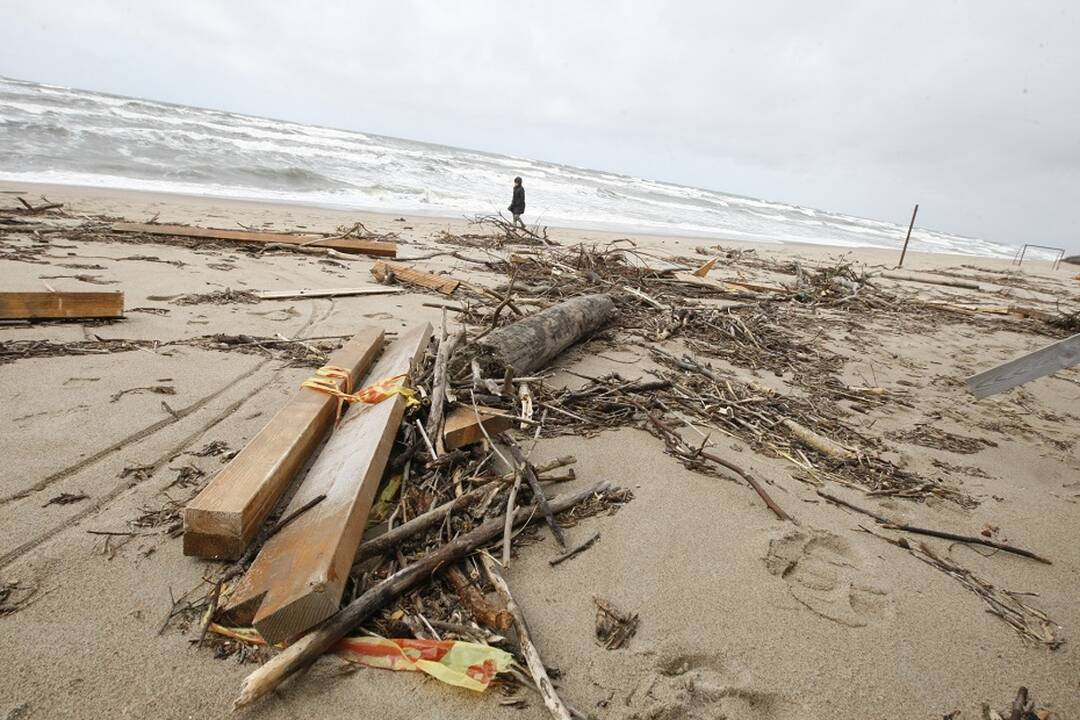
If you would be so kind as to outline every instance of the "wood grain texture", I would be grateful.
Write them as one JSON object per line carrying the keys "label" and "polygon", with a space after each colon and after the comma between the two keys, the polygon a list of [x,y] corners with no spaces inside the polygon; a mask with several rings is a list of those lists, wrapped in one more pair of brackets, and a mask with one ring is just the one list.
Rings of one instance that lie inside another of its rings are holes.
{"label": "wood grain texture", "polygon": [[24,319],[29,320],[42,319],[122,318],[124,297],[122,292],[0,292],[0,319],[7,320]]}
{"label": "wood grain texture", "polygon": [[403,292],[400,288],[377,286],[369,286],[365,287],[320,289],[307,289],[264,291],[258,291],[253,293],[262,300],[282,299],[338,297],[364,295],[393,294]]}
{"label": "wood grain texture", "polygon": [[463,352],[459,352],[452,365],[468,364],[474,356],[488,377],[503,377],[507,367],[520,377],[547,366],[549,362],[573,344],[583,341],[602,328],[615,317],[617,311],[612,297],[606,293],[574,297],[535,314],[494,330]]}
{"label": "wood grain texture", "polygon": [[446,295],[452,294],[460,284],[456,279],[416,270],[399,263],[391,263],[383,261],[377,261],[370,271],[381,283],[390,273],[403,282],[433,290]]}
{"label": "wood grain texture", "polygon": [[[446,449],[451,450],[466,446],[484,440],[484,430],[488,435],[493,436],[510,429],[514,421],[499,411],[481,406],[475,410],[472,406],[457,407],[449,413],[444,421],[443,438]],[[479,413],[479,422],[476,418]]]}
{"label": "wood grain texture", "polygon": [[[235,622],[251,623],[269,643],[290,640],[338,611],[341,597],[405,409],[405,399],[397,394],[375,404],[353,403],[319,454],[284,514],[324,494],[325,499],[292,521],[267,542],[235,590],[227,611]],[[399,374],[412,371],[431,339],[431,326],[426,324],[410,329],[390,347],[361,384],[370,385]]]}
{"label": "wood grain texture", "polygon": [[966,381],[968,390],[978,399],[993,395],[1033,380],[1076,365],[1080,362],[1080,333],[970,377]]}
{"label": "wood grain texture", "polygon": [[194,227],[190,226],[128,223],[117,223],[112,226],[113,231],[184,237],[202,238],[236,242],[255,243],[276,243],[334,249],[346,253],[361,254],[385,257],[396,257],[397,247],[395,243],[347,238],[328,238],[320,240],[318,235],[309,235],[289,233],[260,232]]}
{"label": "wood grain texture", "polygon": [[[303,387],[241,451],[184,509],[184,555],[216,559],[238,559],[262,523],[291,483],[296,473],[313,452],[335,420],[337,400],[329,395]],[[382,329],[372,327],[363,329],[330,357],[327,364],[345,368],[356,379],[369,369],[383,347]]]}

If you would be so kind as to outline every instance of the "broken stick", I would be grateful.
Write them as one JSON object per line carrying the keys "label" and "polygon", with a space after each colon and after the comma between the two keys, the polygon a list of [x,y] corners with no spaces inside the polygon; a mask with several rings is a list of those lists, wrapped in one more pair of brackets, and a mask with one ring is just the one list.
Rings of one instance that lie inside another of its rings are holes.
{"label": "broken stick", "polygon": [[513,619],[521,651],[524,656],[531,675],[551,715],[558,720],[571,720],[571,714],[558,695],[548,675],[541,657],[532,639],[523,613],[511,594],[509,586],[492,558],[482,553],[481,560],[490,581],[506,606]]}
{"label": "broken stick", "polygon": [[[373,613],[442,567],[469,554],[497,537],[501,531],[503,522],[501,518],[495,518],[446,544],[380,582],[253,672],[244,681],[239,696],[234,704],[234,709],[246,706],[271,692],[290,676],[308,666]],[[611,487],[608,482],[595,484],[581,491],[552,499],[549,503],[555,512],[561,512]],[[524,522],[534,514],[536,507],[518,508],[513,520],[518,523]]]}

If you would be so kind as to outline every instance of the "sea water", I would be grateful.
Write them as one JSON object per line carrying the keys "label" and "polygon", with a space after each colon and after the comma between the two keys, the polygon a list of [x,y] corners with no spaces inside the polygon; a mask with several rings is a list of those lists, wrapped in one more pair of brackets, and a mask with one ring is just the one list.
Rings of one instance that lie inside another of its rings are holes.
{"label": "sea water", "polygon": [[[327,207],[468,217],[505,210],[512,178],[521,175],[527,188],[528,219],[548,225],[775,242],[799,242],[846,246],[900,247],[907,229],[892,223],[578,167],[368,134],[0,78],[0,179],[182,193],[207,196],[305,203]],[[912,236],[911,250],[1011,257],[1014,249],[983,240],[917,228]]]}

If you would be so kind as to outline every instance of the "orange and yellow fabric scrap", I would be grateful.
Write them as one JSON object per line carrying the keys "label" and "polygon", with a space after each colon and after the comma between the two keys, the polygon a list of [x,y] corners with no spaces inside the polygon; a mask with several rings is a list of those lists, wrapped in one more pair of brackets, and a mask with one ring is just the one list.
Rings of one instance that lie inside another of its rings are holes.
{"label": "orange and yellow fabric scrap", "polygon": [[[512,655],[500,649],[482,644],[460,641],[441,641],[414,639],[388,639],[373,637],[353,637],[340,640],[333,651],[344,659],[369,667],[399,671],[423,672],[447,684],[479,692],[486,690],[496,673],[508,671],[513,661]],[[217,634],[251,644],[264,645],[265,641],[254,628],[231,628],[210,622],[209,630]]]}
{"label": "orange and yellow fabric scrap", "polygon": [[[407,373],[398,374],[381,380],[354,393],[352,391],[352,375],[345,369],[337,366],[325,365],[316,370],[314,375],[303,382],[300,386],[333,396],[338,399],[337,418],[340,422],[345,403],[358,402],[370,404],[377,404],[393,395],[401,395],[405,400],[407,406],[420,405],[414,391],[403,384],[409,378]],[[338,385],[339,379],[344,390]]]}

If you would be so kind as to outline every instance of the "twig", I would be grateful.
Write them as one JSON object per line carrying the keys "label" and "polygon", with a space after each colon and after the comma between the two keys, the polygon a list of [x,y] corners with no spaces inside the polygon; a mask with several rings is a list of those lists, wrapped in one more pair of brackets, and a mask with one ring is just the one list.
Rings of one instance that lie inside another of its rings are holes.
{"label": "twig", "polygon": [[[469,554],[498,536],[503,519],[497,518],[488,521],[402,569],[380,582],[252,673],[245,680],[233,708],[246,706],[271,692],[290,676],[307,667],[331,647],[338,640],[381,607],[414,586],[439,568]],[[562,512],[598,492],[603,492],[611,486],[606,483],[598,483],[580,492],[554,499],[550,504]],[[533,508],[521,508],[515,514],[515,520],[525,522]]]}
{"label": "twig", "polygon": [[888,529],[920,534],[958,542],[983,545],[1032,559],[1050,566],[1051,561],[1030,551],[984,537],[964,535],[915,526],[904,523],[896,523],[873,511],[861,507],[819,489],[816,493],[824,499],[870,517]]}
{"label": "twig", "polygon": [[481,554],[481,561],[491,583],[503,601],[514,620],[514,624],[521,650],[533,679],[539,689],[545,704],[552,716],[558,720],[571,720],[570,712],[559,697],[548,675],[540,654],[532,641],[525,617],[511,594],[509,586],[493,560],[487,554]]}
{"label": "twig", "polygon": [[562,554],[553,559],[549,560],[549,564],[553,566],[557,565],[573,557],[587,549],[597,542],[600,538],[600,532],[596,531],[592,536],[582,543],[566,551]]}
{"label": "twig", "polygon": [[517,463],[519,464],[521,473],[529,485],[537,501],[545,516],[546,521],[560,547],[565,551],[566,543],[563,531],[547,503],[546,498],[541,488],[534,466],[530,463],[520,447],[509,436],[503,435],[504,439]]}

